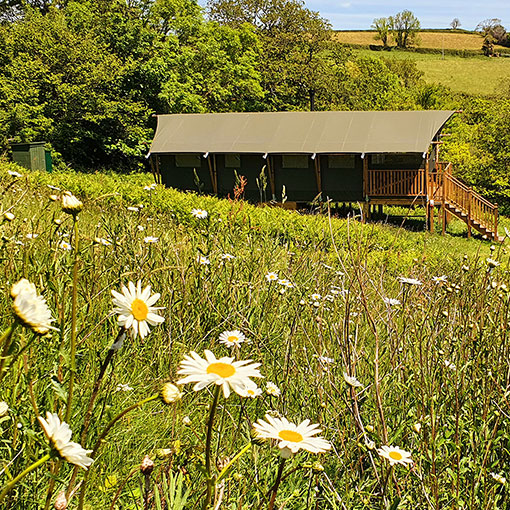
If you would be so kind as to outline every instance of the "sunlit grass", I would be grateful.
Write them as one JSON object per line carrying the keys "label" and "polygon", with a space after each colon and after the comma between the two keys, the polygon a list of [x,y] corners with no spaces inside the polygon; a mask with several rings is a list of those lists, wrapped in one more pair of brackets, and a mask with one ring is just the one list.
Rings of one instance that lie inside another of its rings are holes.
{"label": "sunlit grass", "polygon": [[[211,471],[221,482],[211,497],[228,509],[267,508],[274,493],[277,508],[383,508],[400,499],[400,508],[507,508],[505,486],[492,475],[505,476],[508,464],[509,308],[507,248],[476,239],[409,232],[402,228],[320,216],[312,216],[163,189],[144,190],[151,181],[148,175],[33,174],[16,179],[0,171],[1,192],[0,213],[9,209],[16,218],[1,223],[2,257],[0,309],[3,332],[12,321],[10,284],[26,276],[46,299],[60,332],[33,340],[32,333],[21,327],[15,331],[15,345],[6,359],[7,375],[0,384],[0,398],[10,408],[0,421],[1,486],[47,452],[47,442],[36,418],[47,411],[65,413],[68,397],[74,250],[61,249],[62,239],[73,245],[73,221],[50,196],[69,189],[85,204],[78,221],[80,240],[78,257],[76,377],[70,424],[77,442],[100,366],[120,333],[110,291],[139,280],[161,295],[156,305],[166,321],[153,327],[144,339],[127,336],[105,372],[83,448],[92,449],[108,424],[129,407],[101,443],[87,483],[84,508],[145,508],[166,508],[161,501],[182,497],[172,508],[200,508],[208,487],[204,470],[210,443]],[[190,350],[202,354],[206,348],[215,354],[260,363],[262,395],[245,399],[235,393],[218,399],[214,421],[209,417],[214,388],[194,392],[191,385],[182,386],[183,398],[167,405],[157,399],[137,405],[159,392],[164,383],[178,381],[177,370]],[[321,436],[332,443],[331,451],[317,456],[301,451],[287,461],[276,493],[279,465],[277,447],[250,443],[252,424],[273,409],[297,425],[306,419],[321,425]],[[55,464],[49,463],[32,472],[10,492],[9,508],[44,508]],[[410,454],[414,467],[391,466],[376,449],[393,445]],[[58,492],[69,488],[73,466],[62,464],[48,503],[52,505]],[[234,347],[219,342],[224,331],[243,333],[245,340]],[[138,467],[146,454],[154,461],[154,470],[147,475]],[[277,385],[282,394],[266,392],[267,381]],[[193,208],[208,211],[206,218],[193,216]],[[422,284],[399,283],[399,276]],[[274,282],[265,277],[272,271],[279,276]],[[198,256],[208,257],[209,264],[197,263]],[[208,444],[206,423],[212,424]]]}

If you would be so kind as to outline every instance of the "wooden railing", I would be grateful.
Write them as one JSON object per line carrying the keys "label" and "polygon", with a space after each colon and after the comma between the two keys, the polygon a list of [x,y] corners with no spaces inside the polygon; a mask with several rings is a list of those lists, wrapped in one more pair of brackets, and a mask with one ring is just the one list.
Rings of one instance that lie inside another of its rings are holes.
{"label": "wooden railing", "polygon": [[430,203],[437,205],[442,205],[450,208],[450,212],[456,214],[467,223],[470,233],[472,227],[476,228],[481,227],[497,236],[498,220],[498,205],[492,204],[452,175],[452,163],[437,162],[435,171],[426,173],[424,169],[402,170],[369,170],[366,194],[370,197],[427,197]]}
{"label": "wooden railing", "polygon": [[455,207],[467,215],[466,219],[469,227],[473,220],[497,235],[498,221],[498,206],[491,203],[456,178],[450,174],[444,174],[443,179],[443,184],[444,190],[442,190],[445,203]]}
{"label": "wooden railing", "polygon": [[425,179],[425,173],[423,169],[403,170],[374,170],[372,169],[368,171],[368,184],[367,195],[372,196],[400,197],[421,196],[426,194]]}

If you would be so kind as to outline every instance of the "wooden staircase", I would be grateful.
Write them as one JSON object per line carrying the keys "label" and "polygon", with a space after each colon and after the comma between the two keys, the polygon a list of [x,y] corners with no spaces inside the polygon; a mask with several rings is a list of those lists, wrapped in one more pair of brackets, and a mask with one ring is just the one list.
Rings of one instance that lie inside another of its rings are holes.
{"label": "wooden staircase", "polygon": [[443,232],[445,231],[448,213],[453,215],[465,222],[468,227],[468,238],[473,228],[487,238],[501,243],[504,238],[498,235],[498,205],[490,202],[474,191],[451,174],[451,163],[437,163],[437,172],[429,174],[427,186],[429,204],[433,206],[441,205]]}

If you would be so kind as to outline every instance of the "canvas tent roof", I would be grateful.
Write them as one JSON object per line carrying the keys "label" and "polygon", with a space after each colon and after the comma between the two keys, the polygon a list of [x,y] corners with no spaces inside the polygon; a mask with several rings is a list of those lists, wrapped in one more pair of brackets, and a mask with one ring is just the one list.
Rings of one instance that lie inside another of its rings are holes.
{"label": "canvas tent roof", "polygon": [[425,153],[434,137],[454,111],[424,111],[341,111],[305,112],[224,113],[158,115],[158,125],[150,153],[251,153],[272,154],[391,153]]}

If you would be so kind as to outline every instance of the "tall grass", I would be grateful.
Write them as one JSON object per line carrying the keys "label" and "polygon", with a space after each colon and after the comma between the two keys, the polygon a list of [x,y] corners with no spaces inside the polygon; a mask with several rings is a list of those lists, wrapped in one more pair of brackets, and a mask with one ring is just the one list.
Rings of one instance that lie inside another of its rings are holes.
{"label": "tall grass", "polygon": [[[23,276],[34,282],[58,321],[59,333],[37,338],[26,328],[15,329],[13,346],[6,358],[7,375],[0,384],[0,397],[10,408],[0,420],[1,485],[5,484],[48,451],[47,442],[36,418],[50,411],[65,415],[71,369],[71,323],[74,251],[61,249],[63,239],[73,244],[73,221],[50,196],[68,188],[85,202],[79,217],[76,378],[69,422],[75,442],[80,440],[83,420],[100,367],[119,331],[110,293],[129,281],[140,281],[162,295],[157,304],[166,320],[142,340],[127,338],[107,369],[95,404],[84,448],[100,444],[84,490],[82,469],[70,488],[73,466],[55,459],[28,474],[7,496],[5,508],[37,509],[52,505],[59,492],[77,490],[68,507],[74,508],[83,493],[84,508],[200,508],[205,494],[206,423],[213,390],[194,391],[185,385],[183,399],[167,407],[158,400],[137,404],[158,392],[164,383],[178,380],[177,370],[184,355],[209,349],[219,357],[232,352],[217,340],[222,331],[238,329],[248,337],[234,356],[261,362],[262,390],[271,381],[282,390],[279,397],[266,393],[254,399],[232,395],[218,400],[211,441],[212,471],[217,475],[244,448],[214,490],[214,506],[231,509],[267,508],[278,469],[277,449],[251,440],[253,422],[270,410],[298,423],[306,418],[318,424],[334,448],[318,457],[301,451],[286,462],[274,508],[300,509],[427,508],[508,508],[508,498],[504,481],[509,459],[509,307],[508,256],[504,245],[490,249],[487,243],[405,232],[399,229],[265,208],[162,189],[146,190],[147,176],[40,174],[15,179],[2,170],[0,212],[11,210],[16,219],[1,223],[0,311],[3,331],[13,322],[9,287]],[[398,446],[412,454],[413,467],[391,466],[376,451],[383,445]],[[108,423],[130,406],[132,410],[113,425],[101,443],[97,442]],[[271,271],[295,285],[289,289],[264,277]],[[139,471],[145,454],[156,464],[150,473]],[[195,206],[209,211],[207,219],[197,219],[190,214]],[[347,384],[344,374],[355,377],[363,387]],[[421,284],[400,283],[399,276],[418,280]],[[210,264],[198,264],[198,254],[208,258]],[[147,236],[157,237],[157,242],[144,242]],[[221,258],[226,252],[236,257],[231,260]]]}

